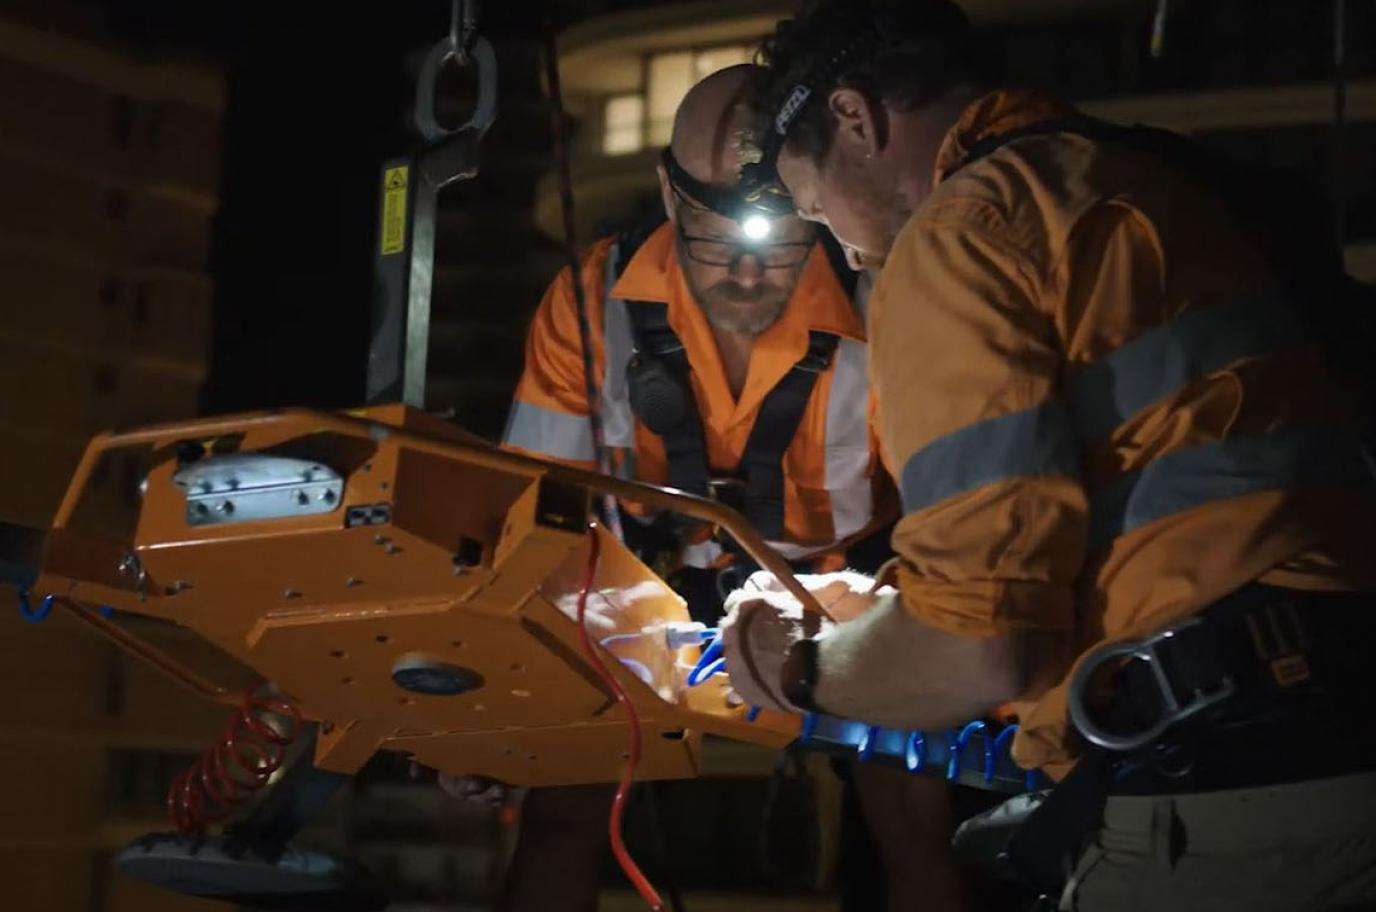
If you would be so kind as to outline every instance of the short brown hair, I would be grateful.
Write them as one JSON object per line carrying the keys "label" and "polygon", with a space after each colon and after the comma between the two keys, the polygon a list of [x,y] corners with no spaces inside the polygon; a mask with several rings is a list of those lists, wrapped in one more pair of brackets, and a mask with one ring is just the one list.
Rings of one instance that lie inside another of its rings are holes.
{"label": "short brown hair", "polygon": [[830,149],[836,125],[822,100],[837,86],[855,88],[870,97],[908,111],[923,106],[959,84],[980,81],[969,21],[959,6],[949,0],[809,0],[794,19],[784,20],[762,46],[760,60],[764,67],[750,100],[755,118],[761,125],[757,141],[796,85],[809,84],[812,99],[789,130],[787,148],[819,163]]}

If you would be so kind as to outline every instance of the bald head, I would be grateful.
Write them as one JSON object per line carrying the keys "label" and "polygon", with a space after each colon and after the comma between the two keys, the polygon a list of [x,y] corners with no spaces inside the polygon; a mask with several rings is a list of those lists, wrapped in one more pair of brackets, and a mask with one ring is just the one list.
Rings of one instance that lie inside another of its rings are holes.
{"label": "bald head", "polygon": [[731,185],[736,183],[740,171],[739,148],[740,131],[747,123],[746,97],[752,77],[761,69],[751,64],[740,64],[711,74],[692,87],[682,101],[675,116],[671,142],[673,155],[684,169],[696,179],[708,184]]}

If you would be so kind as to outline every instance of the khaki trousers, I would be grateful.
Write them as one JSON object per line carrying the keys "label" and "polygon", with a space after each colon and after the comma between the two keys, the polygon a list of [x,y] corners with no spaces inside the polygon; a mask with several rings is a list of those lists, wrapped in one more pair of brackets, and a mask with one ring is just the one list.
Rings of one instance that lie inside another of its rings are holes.
{"label": "khaki trousers", "polygon": [[1329,779],[1267,787],[1209,793],[1152,797],[1111,797],[1106,805],[1104,825],[1093,844],[1083,853],[1058,906],[1066,912],[1157,912],[1229,912],[1293,912],[1376,909],[1376,773],[1364,773]]}

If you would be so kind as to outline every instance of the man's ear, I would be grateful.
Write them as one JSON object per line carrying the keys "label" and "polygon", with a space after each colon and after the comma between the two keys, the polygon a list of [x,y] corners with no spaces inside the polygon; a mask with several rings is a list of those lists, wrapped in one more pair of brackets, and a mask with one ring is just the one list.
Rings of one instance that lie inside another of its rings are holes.
{"label": "man's ear", "polygon": [[676,224],[676,208],[674,204],[674,193],[665,168],[663,164],[656,164],[656,171],[660,185],[662,201],[667,219],[672,223]]}
{"label": "man's ear", "polygon": [[884,108],[864,93],[852,88],[841,87],[832,91],[828,99],[828,109],[836,120],[838,141],[842,142],[865,158],[872,157],[880,152],[887,143],[888,122]]}

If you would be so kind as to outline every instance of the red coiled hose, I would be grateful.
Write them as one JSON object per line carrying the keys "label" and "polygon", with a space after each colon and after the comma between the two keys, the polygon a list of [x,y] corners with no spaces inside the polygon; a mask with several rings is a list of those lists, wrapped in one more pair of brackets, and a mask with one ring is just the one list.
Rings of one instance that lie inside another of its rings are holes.
{"label": "red coiled hose", "polygon": [[301,731],[301,713],[293,702],[279,695],[260,693],[261,687],[246,692],[241,704],[230,718],[223,734],[195,763],[172,782],[167,797],[168,812],[174,826],[183,836],[202,836],[209,825],[221,821],[266,785],[269,779],[283,764],[288,747]]}
{"label": "red coiled hose", "polygon": [[621,684],[608,668],[591,641],[586,625],[586,610],[588,598],[593,585],[600,552],[600,542],[594,527],[590,526],[588,535],[590,543],[588,560],[577,604],[577,616],[582,647],[604,683],[611,689],[618,703],[627,715],[630,732],[628,760],[614,797],[609,823],[609,836],[614,857],[641,897],[654,912],[664,912],[664,903],[654,887],[630,855],[624,843],[622,832],[622,817],[642,748],[641,724],[635,708]]}

